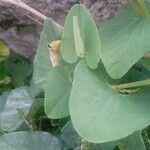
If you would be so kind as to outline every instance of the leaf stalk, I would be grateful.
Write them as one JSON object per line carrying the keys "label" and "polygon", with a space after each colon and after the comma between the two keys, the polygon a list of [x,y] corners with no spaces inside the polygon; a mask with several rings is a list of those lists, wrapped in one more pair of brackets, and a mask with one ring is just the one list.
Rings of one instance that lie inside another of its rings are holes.
{"label": "leaf stalk", "polygon": [[118,91],[121,90],[126,89],[139,87],[144,86],[150,85],[150,79],[145,80],[139,81],[128,83],[117,85],[112,85],[111,88]]}

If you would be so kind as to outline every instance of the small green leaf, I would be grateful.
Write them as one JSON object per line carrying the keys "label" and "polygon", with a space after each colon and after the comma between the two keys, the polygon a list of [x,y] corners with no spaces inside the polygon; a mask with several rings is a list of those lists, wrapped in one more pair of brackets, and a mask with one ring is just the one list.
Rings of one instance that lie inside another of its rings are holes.
{"label": "small green leaf", "polygon": [[72,80],[73,68],[75,68],[71,65],[59,65],[61,66],[56,66],[56,67],[52,69],[48,76],[47,87],[46,85],[45,94],[45,103],[44,105],[45,111],[49,118],[56,119],[62,118],[67,116],[69,115],[69,111],[68,104],[72,84]]}
{"label": "small green leaf", "polygon": [[32,65],[26,60],[20,59],[22,58],[17,59],[17,58],[13,60],[14,59],[10,57],[5,63],[5,67],[8,73],[12,75],[14,77],[18,79],[22,79],[23,80],[31,75],[32,71]]}
{"label": "small green leaf", "polygon": [[142,58],[141,63],[142,61],[143,66],[149,70],[150,72],[150,58]]}
{"label": "small green leaf", "polygon": [[1,41],[0,42],[0,62],[4,61],[10,54],[10,52],[7,46]]}
{"label": "small green leaf", "polygon": [[52,42],[53,41],[59,40],[61,37],[62,27],[56,23],[51,19],[49,19],[49,18],[45,20],[43,30],[41,34],[39,43],[36,56],[35,55],[34,64],[33,80],[35,84],[36,85],[40,88],[42,89],[44,88],[46,84],[47,78],[48,73],[51,71],[52,67],[51,61],[49,55],[49,53],[48,44]]}
{"label": "small green leaf", "polygon": [[59,141],[53,136],[49,133],[45,132],[25,132],[21,131],[19,132],[15,132],[4,134],[4,135],[0,137],[0,146],[2,150],[58,150],[62,149],[60,147]]}
{"label": "small green leaf", "polygon": [[63,128],[61,132],[62,132],[61,136],[62,138],[69,147],[73,149],[81,145],[81,141],[82,139],[78,134],[74,128],[70,120]]}
{"label": "small green leaf", "polygon": [[116,79],[121,77],[126,74],[129,69],[138,61],[141,59],[146,52],[149,52],[150,46],[150,41],[149,43],[150,35],[150,27],[149,29],[150,23],[150,16],[144,17],[145,18],[140,18],[135,15],[134,10],[130,7],[128,7],[128,9],[124,11],[120,14],[111,19],[99,27],[99,33],[101,37],[102,49],[102,60],[106,69],[106,70],[111,77]]}
{"label": "small green leaf", "polygon": [[12,84],[16,87],[24,86],[26,82],[29,82],[28,79],[31,75],[33,70],[33,66],[26,59],[18,57],[19,56],[10,56],[5,62],[5,67],[8,74],[12,76],[13,80],[12,79]]}
{"label": "small green leaf", "polygon": [[72,122],[75,128],[82,137],[90,142],[99,143],[111,141],[123,138],[129,135],[133,132],[137,130],[141,130],[142,129],[150,124],[150,116],[149,118],[150,110],[150,96],[149,87],[141,88],[136,92],[131,94],[126,94],[128,95],[118,93],[118,92],[111,89],[108,81],[108,77],[102,65],[96,70],[90,70],[84,61],[81,61],[76,67],[74,75],[74,78],[73,82],[72,89],[69,101],[69,105],[71,117]]}
{"label": "small green leaf", "polygon": [[87,9],[86,9],[84,5],[80,4],[81,5],[75,4],[71,9],[66,18],[63,35],[62,38],[60,49],[64,60],[69,63],[74,63],[77,61],[78,57],[82,58],[85,57],[87,63],[90,68],[97,68],[98,64],[99,60],[100,62],[101,52],[101,46],[99,37],[96,25],[94,22],[94,21]]}

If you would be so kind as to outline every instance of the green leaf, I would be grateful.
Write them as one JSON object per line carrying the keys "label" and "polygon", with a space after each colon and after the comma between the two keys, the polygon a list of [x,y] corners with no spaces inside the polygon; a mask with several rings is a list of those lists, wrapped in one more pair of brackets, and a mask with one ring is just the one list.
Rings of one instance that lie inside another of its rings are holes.
{"label": "green leaf", "polygon": [[6,62],[5,65],[5,67],[8,73],[11,74],[11,75],[19,80],[20,79],[24,80],[25,79],[29,76],[31,75],[32,71],[32,65],[28,62],[20,58],[18,59],[16,59],[12,60],[14,59],[10,57]]}
{"label": "green leaf", "polygon": [[149,70],[150,72],[150,58],[142,58],[141,63],[142,61],[143,66]]}
{"label": "green leaf", "polygon": [[61,135],[62,138],[69,147],[73,149],[76,148],[76,147],[81,145],[81,141],[82,139],[78,134],[74,128],[70,120],[66,125],[62,128]]}
{"label": "green leaf", "polygon": [[120,148],[120,150],[121,150],[121,147],[122,147],[126,150],[146,150],[144,142],[141,135],[141,131],[136,131],[138,132],[135,132],[129,136],[123,139],[115,141],[102,144],[101,143],[101,148],[102,146],[103,150],[111,150],[117,147]]}
{"label": "green leaf", "polygon": [[3,133],[0,129],[0,136],[4,135],[3,134]]}
{"label": "green leaf", "polygon": [[[3,112],[7,98],[10,93],[9,92],[5,92],[1,95],[0,96],[0,119],[1,117],[1,113]],[[1,118],[0,120],[0,132],[2,130],[3,131],[1,128]]]}
{"label": "green leaf", "polygon": [[44,105],[45,111],[48,117],[53,119],[57,119],[65,117],[69,115],[69,110],[68,106],[70,93],[72,84],[72,80],[73,68],[75,68],[71,65],[59,65],[61,66],[56,66],[56,67],[52,69],[48,76],[47,87],[46,85],[45,94],[45,103]]}
{"label": "green leaf", "polygon": [[144,17],[149,15],[149,11],[146,6],[145,0],[132,0],[131,3],[134,9],[136,14],[140,17]]}
{"label": "green leaf", "polygon": [[44,132],[25,132],[21,131],[23,132],[15,132],[4,134],[4,135],[0,137],[0,146],[2,150],[59,150],[61,149],[58,141],[55,137],[48,133]]}
{"label": "green leaf", "polygon": [[83,138],[91,142],[98,143],[106,142],[115,140],[123,138],[129,135],[136,130],[140,130],[150,124],[150,116],[149,118],[150,110],[150,104],[149,97],[150,99],[149,87],[145,88],[141,88],[134,93],[125,95],[126,94],[121,94],[114,90],[112,90],[108,82],[108,78],[104,69],[101,65],[98,69],[93,71],[89,69],[84,61],[81,61],[77,66],[75,70],[73,83],[69,103],[71,117],[74,127]]}
{"label": "green leaf", "polygon": [[[84,148],[86,148],[86,150],[101,150],[99,149],[106,150],[146,150],[144,143],[144,142],[141,136],[141,132],[139,131],[137,132],[135,132],[131,135],[123,139],[115,141],[102,144],[98,144],[88,143],[84,145]],[[82,146],[78,147],[74,150],[82,150],[81,147]]]}
{"label": "green leaf", "polygon": [[43,98],[39,98],[35,100],[32,105],[29,111],[28,117],[32,119],[32,121],[36,121],[42,119],[43,116],[45,116],[44,109],[44,99]]}
{"label": "green leaf", "polygon": [[5,63],[0,63],[0,80],[3,80],[7,74],[6,71],[4,64]]}
{"label": "green leaf", "polygon": [[[123,147],[128,150],[145,150],[145,145],[141,135],[141,131],[136,131],[138,132],[135,132],[129,136],[120,140],[109,142],[107,142],[103,144],[98,144],[90,143],[85,141],[85,147],[88,148],[87,150],[98,150],[102,149],[103,150],[112,150],[116,148],[117,147]],[[67,145],[73,149],[77,147],[78,147],[79,150],[81,149],[82,138],[79,135],[75,130],[70,120],[64,127],[63,127],[61,136],[63,140],[64,140]],[[92,149],[89,149],[90,147]]]}
{"label": "green leaf", "polygon": [[1,40],[0,42],[0,62],[4,61],[10,54],[10,52],[8,48],[5,44],[5,42],[4,44]]}
{"label": "green leaf", "polygon": [[50,43],[53,41],[58,40],[61,38],[62,27],[60,26],[51,19],[49,19],[49,18],[45,20],[43,30],[41,34],[39,43],[36,56],[35,55],[34,64],[33,80],[35,84],[36,85],[42,89],[44,88],[47,80],[47,76],[50,71],[51,71],[52,67],[51,61],[50,61],[48,45]]}
{"label": "green leaf", "polygon": [[5,62],[5,68],[7,69],[5,69],[10,76],[11,74],[13,81],[12,79],[12,84],[16,87],[24,86],[27,83],[25,82],[29,82],[28,78],[30,77],[33,70],[33,68],[31,64],[32,63],[30,63],[26,60],[20,57],[16,56],[10,56],[9,59],[8,58]]}
{"label": "green leaf", "polygon": [[60,50],[61,50],[62,56],[65,61],[69,63],[74,63],[77,61],[78,57],[82,58],[85,57],[88,65],[91,68],[97,68],[98,64],[99,60],[100,62],[101,52],[101,46],[99,37],[96,25],[95,24],[93,19],[88,11],[85,7],[85,6],[81,4],[79,5],[77,4],[72,7],[66,18],[64,30],[62,38]]}
{"label": "green leaf", "polygon": [[33,99],[32,95],[29,94],[28,89],[27,87],[21,87],[11,91],[9,95],[3,99],[3,97],[0,97],[0,98],[6,102],[3,104],[2,111],[0,111],[0,128],[3,130],[8,132],[16,130],[23,122],[24,121],[23,116],[25,117],[28,113],[30,107],[31,107]]}
{"label": "green leaf", "polygon": [[149,52],[150,46],[149,37],[150,39],[150,27],[149,29],[150,23],[150,16],[146,17],[142,19],[136,16],[133,9],[130,6],[128,9],[124,11],[120,14],[111,19],[99,27],[99,33],[101,37],[102,49],[102,60],[105,67],[109,75],[113,78],[118,79],[116,78],[121,78],[137,61],[141,59],[146,52]]}

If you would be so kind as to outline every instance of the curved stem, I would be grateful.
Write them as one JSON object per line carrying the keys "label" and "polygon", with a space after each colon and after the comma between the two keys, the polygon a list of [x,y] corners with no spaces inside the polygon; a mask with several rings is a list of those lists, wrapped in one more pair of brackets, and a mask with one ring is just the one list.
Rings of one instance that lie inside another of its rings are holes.
{"label": "curved stem", "polygon": [[149,12],[144,1],[145,0],[132,0],[131,2],[135,11],[136,12],[138,16],[143,17],[145,17],[149,15]]}
{"label": "curved stem", "polygon": [[116,90],[120,90],[125,89],[138,87],[150,85],[150,79],[145,80],[139,81],[128,83],[117,85],[112,85],[111,88]]}

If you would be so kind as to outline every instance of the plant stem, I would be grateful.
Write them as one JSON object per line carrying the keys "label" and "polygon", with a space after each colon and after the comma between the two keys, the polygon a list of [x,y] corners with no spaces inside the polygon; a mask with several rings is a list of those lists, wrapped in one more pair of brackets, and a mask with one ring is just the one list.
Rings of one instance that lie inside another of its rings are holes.
{"label": "plant stem", "polygon": [[28,127],[30,131],[34,131],[32,124],[29,122],[24,113],[24,111],[23,113],[21,109],[17,109],[18,113],[23,121],[24,121],[27,126]]}
{"label": "plant stem", "polygon": [[83,150],[84,150],[85,142],[84,138],[83,140],[82,138],[81,143],[80,149]]}
{"label": "plant stem", "polygon": [[17,8],[21,9],[21,13],[25,14],[27,16],[33,20],[34,20],[39,23],[40,20],[40,22],[45,20],[47,17],[48,16],[46,16],[33,8],[29,6],[23,2],[19,0],[18,1],[16,0],[17,1],[11,0],[0,0],[0,2],[7,6],[9,4],[14,4],[12,5],[16,6],[16,10]]}
{"label": "plant stem", "polygon": [[141,17],[145,17],[149,15],[149,12],[144,1],[145,0],[132,0],[131,2],[135,11],[137,15]]}
{"label": "plant stem", "polygon": [[111,86],[112,89],[119,90],[125,89],[138,87],[143,86],[150,85],[150,79],[145,80],[139,81],[128,83],[117,85],[115,85]]}

